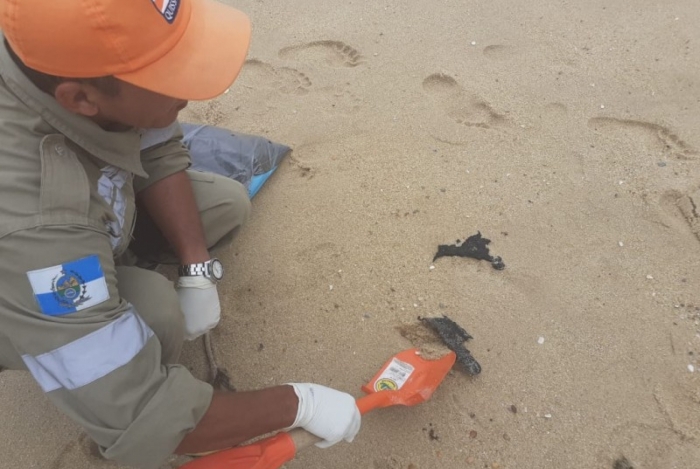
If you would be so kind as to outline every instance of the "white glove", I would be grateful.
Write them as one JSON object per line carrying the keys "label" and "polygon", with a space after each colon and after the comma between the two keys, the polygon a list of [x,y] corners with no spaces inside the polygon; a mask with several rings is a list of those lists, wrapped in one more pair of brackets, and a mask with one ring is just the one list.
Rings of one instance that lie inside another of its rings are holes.
{"label": "white glove", "polygon": [[306,383],[289,383],[294,389],[299,401],[297,416],[291,428],[300,427],[324,440],[315,445],[321,448],[327,448],[343,440],[351,443],[359,431],[361,424],[361,415],[354,399],[351,395],[321,385]]}
{"label": "white glove", "polygon": [[192,276],[190,277],[179,277],[176,287],[180,302],[181,309],[184,315],[185,333],[185,339],[189,340],[193,340],[211,330],[219,323],[221,310],[218,292],[215,284],[207,278],[199,276]]}

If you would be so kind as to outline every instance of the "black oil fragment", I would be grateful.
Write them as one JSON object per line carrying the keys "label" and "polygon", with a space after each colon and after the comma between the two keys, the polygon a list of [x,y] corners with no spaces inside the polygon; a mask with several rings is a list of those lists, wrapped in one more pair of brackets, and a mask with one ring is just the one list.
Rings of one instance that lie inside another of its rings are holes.
{"label": "black oil fragment", "polygon": [[481,367],[468,350],[464,347],[464,342],[473,337],[446,315],[441,318],[425,318],[419,317],[418,319],[426,324],[438,334],[445,345],[457,355],[457,361],[463,367],[465,371],[471,375],[475,375],[481,373]]}
{"label": "black oil fragment", "polygon": [[428,433],[428,435],[431,441],[434,441],[439,440],[439,437],[435,432],[433,428],[431,428]]}
{"label": "black oil fragment", "polygon": [[459,240],[455,245],[439,245],[438,250],[434,257],[433,262],[441,257],[450,256],[467,257],[479,260],[485,260],[490,262],[495,270],[502,270],[506,267],[500,256],[491,256],[489,251],[488,244],[490,244],[491,240],[483,237],[479,231],[477,234],[469,237],[463,243],[459,244]]}

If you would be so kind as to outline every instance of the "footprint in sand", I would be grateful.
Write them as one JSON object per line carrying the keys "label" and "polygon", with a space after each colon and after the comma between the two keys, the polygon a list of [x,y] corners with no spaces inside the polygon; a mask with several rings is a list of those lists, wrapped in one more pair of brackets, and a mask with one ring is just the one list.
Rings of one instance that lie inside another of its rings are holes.
{"label": "footprint in sand", "polygon": [[215,126],[221,124],[225,119],[227,115],[222,106],[222,101],[223,97],[219,97],[215,99],[203,102],[192,102],[188,107],[188,111],[196,117],[196,120],[206,124]]}
{"label": "footprint in sand", "polygon": [[298,149],[295,149],[295,152],[287,157],[289,164],[298,172],[299,176],[305,178],[312,179],[316,173],[316,168],[304,161],[303,155],[302,157],[298,157]]}
{"label": "footprint in sand", "polygon": [[[321,40],[282,48],[277,55],[282,59],[290,62],[295,66],[301,68],[305,66],[319,64],[333,68],[352,68],[364,63],[362,56],[359,51],[343,42],[331,40]],[[324,75],[318,70],[321,77],[317,79],[321,82],[314,84],[313,93],[309,96],[309,100],[314,103],[315,109],[332,114],[351,114],[359,110],[363,102],[362,98],[358,96],[350,90],[351,83],[346,80],[342,83],[332,82],[323,83]]]}
{"label": "footprint in sand", "polygon": [[608,117],[596,117],[588,120],[588,126],[594,130],[598,130],[616,132],[624,132],[632,139],[636,138],[636,135],[643,134],[649,137],[658,145],[662,151],[669,153],[679,159],[688,160],[694,159],[698,156],[698,151],[685,142],[669,129],[660,125],[644,121],[614,118]]}
{"label": "footprint in sand", "polygon": [[307,94],[312,84],[310,79],[303,73],[291,67],[275,67],[267,63],[257,59],[250,59],[246,61],[239,79],[241,86],[256,89],[260,87],[274,90],[283,94],[300,95]]}
{"label": "footprint in sand", "polygon": [[[308,93],[312,83],[306,75],[293,68],[287,67],[275,67],[260,60],[254,59],[247,60],[235,85],[237,91],[245,89],[261,90],[271,93],[278,93],[284,95],[304,95]],[[194,115],[197,120],[206,124],[215,126],[225,124],[230,115],[222,104],[236,93],[223,95],[213,100],[202,102],[192,102],[187,111]]]}
{"label": "footprint in sand", "polygon": [[684,379],[680,381],[672,384],[658,384],[655,388],[653,395],[659,411],[663,414],[667,427],[671,429],[675,434],[683,440],[689,440],[696,441],[700,436],[700,429],[697,424],[700,414],[700,394],[694,386],[687,384]]}
{"label": "footprint in sand", "polygon": [[[653,395],[657,410],[655,417],[644,422],[631,422],[621,423],[613,429],[606,446],[606,451],[613,450],[612,456],[616,458],[623,455],[633,462],[634,467],[680,467],[684,468],[697,467],[697,463],[700,459],[700,448],[697,444],[700,432],[696,423],[700,417],[700,393],[689,383],[678,382],[672,384],[656,386]],[[610,452],[604,456],[610,457]]]}
{"label": "footprint in sand", "polygon": [[499,113],[487,102],[480,97],[467,92],[457,82],[454,78],[442,73],[435,73],[424,79],[422,84],[424,91],[434,99],[438,105],[442,107],[449,118],[456,123],[468,127],[475,127],[487,129],[504,125],[506,121],[505,115]]}
{"label": "footprint in sand", "polygon": [[334,67],[346,67],[350,68],[355,67],[364,63],[363,57],[356,49],[340,41],[328,40],[320,40],[299,45],[286,47],[280,50],[278,54],[280,58],[287,60],[296,60],[308,62],[321,62]]}
{"label": "footprint in sand", "polygon": [[568,110],[567,106],[561,103],[556,102],[545,105],[544,112],[547,117],[556,120],[560,120],[568,115]]}
{"label": "footprint in sand", "polygon": [[393,455],[383,458],[379,459],[375,459],[373,463],[373,469],[402,469],[405,467],[405,463],[400,457]]}
{"label": "footprint in sand", "polygon": [[700,242],[700,189],[688,193],[684,193],[677,191],[668,191],[663,194],[660,199],[659,204],[666,214],[671,216],[665,220],[669,222],[668,226],[674,226],[679,229],[685,229],[687,226]]}
{"label": "footprint in sand", "polygon": [[516,49],[510,46],[497,44],[486,46],[483,50],[483,55],[487,58],[493,60],[507,60],[517,56]]}
{"label": "footprint in sand", "polygon": [[681,213],[685,218],[691,230],[700,242],[700,189],[691,194],[687,194],[683,195],[676,200],[676,204]]}
{"label": "footprint in sand", "polygon": [[[697,467],[697,462],[700,457],[700,448],[693,439],[686,439],[673,430],[660,424],[656,425],[646,423],[628,422],[615,427],[608,437],[603,449],[599,450],[598,458],[601,462],[596,467],[602,467],[667,468],[688,468]],[[614,465],[614,461],[625,457],[631,464],[627,466]]]}

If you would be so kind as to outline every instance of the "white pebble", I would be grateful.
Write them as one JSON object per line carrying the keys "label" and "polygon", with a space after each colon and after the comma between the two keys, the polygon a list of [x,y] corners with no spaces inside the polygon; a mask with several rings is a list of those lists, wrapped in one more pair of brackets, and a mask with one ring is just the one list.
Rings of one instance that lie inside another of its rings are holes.
{"label": "white pebble", "polygon": [[333,285],[329,285],[329,290],[333,290],[334,286],[333,288]]}
{"label": "white pebble", "polygon": [[432,264],[429,268],[429,270],[434,270],[435,268],[434,264],[433,266]]}
{"label": "white pebble", "polygon": [[691,364],[689,364],[688,367],[689,372],[693,373],[695,371],[695,367]]}
{"label": "white pebble", "polygon": [[224,92],[224,94],[228,94],[230,91],[230,89],[226,89]]}
{"label": "white pebble", "polygon": [[648,275],[645,277],[649,280],[652,280],[653,278],[653,276],[652,275]]}
{"label": "white pebble", "polygon": [[417,308],[418,306],[419,305],[415,303],[413,304],[414,308]]}
{"label": "white pebble", "polygon": [[545,342],[545,338],[543,337],[539,337],[537,342],[541,345]]}
{"label": "white pebble", "polygon": [[477,42],[476,44],[476,41],[472,41],[471,44],[472,46],[476,46]]}
{"label": "white pebble", "polygon": [[624,245],[625,244],[621,241],[618,242],[620,243],[618,243],[620,247],[623,247]]}
{"label": "white pebble", "polygon": [[621,179],[618,184],[621,185],[625,184],[624,183],[623,179],[622,181]]}
{"label": "white pebble", "polygon": [[550,414],[545,414],[544,417],[548,419],[551,419],[552,417],[552,415]]}
{"label": "white pebble", "polygon": [[603,109],[605,109],[605,105],[601,104],[600,108]]}

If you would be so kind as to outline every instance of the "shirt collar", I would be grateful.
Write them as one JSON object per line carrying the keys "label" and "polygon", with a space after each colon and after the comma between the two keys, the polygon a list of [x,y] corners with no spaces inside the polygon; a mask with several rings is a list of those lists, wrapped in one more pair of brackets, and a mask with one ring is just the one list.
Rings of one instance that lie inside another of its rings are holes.
{"label": "shirt collar", "polygon": [[13,61],[4,43],[4,35],[0,32],[0,75],[9,89],[27,106],[36,112],[50,125],[93,156],[108,164],[142,177],[148,177],[140,161],[141,135],[136,129],[122,132],[111,132],[105,130],[88,118],[72,113],[61,106],[53,97],[37,88],[22,72]]}

